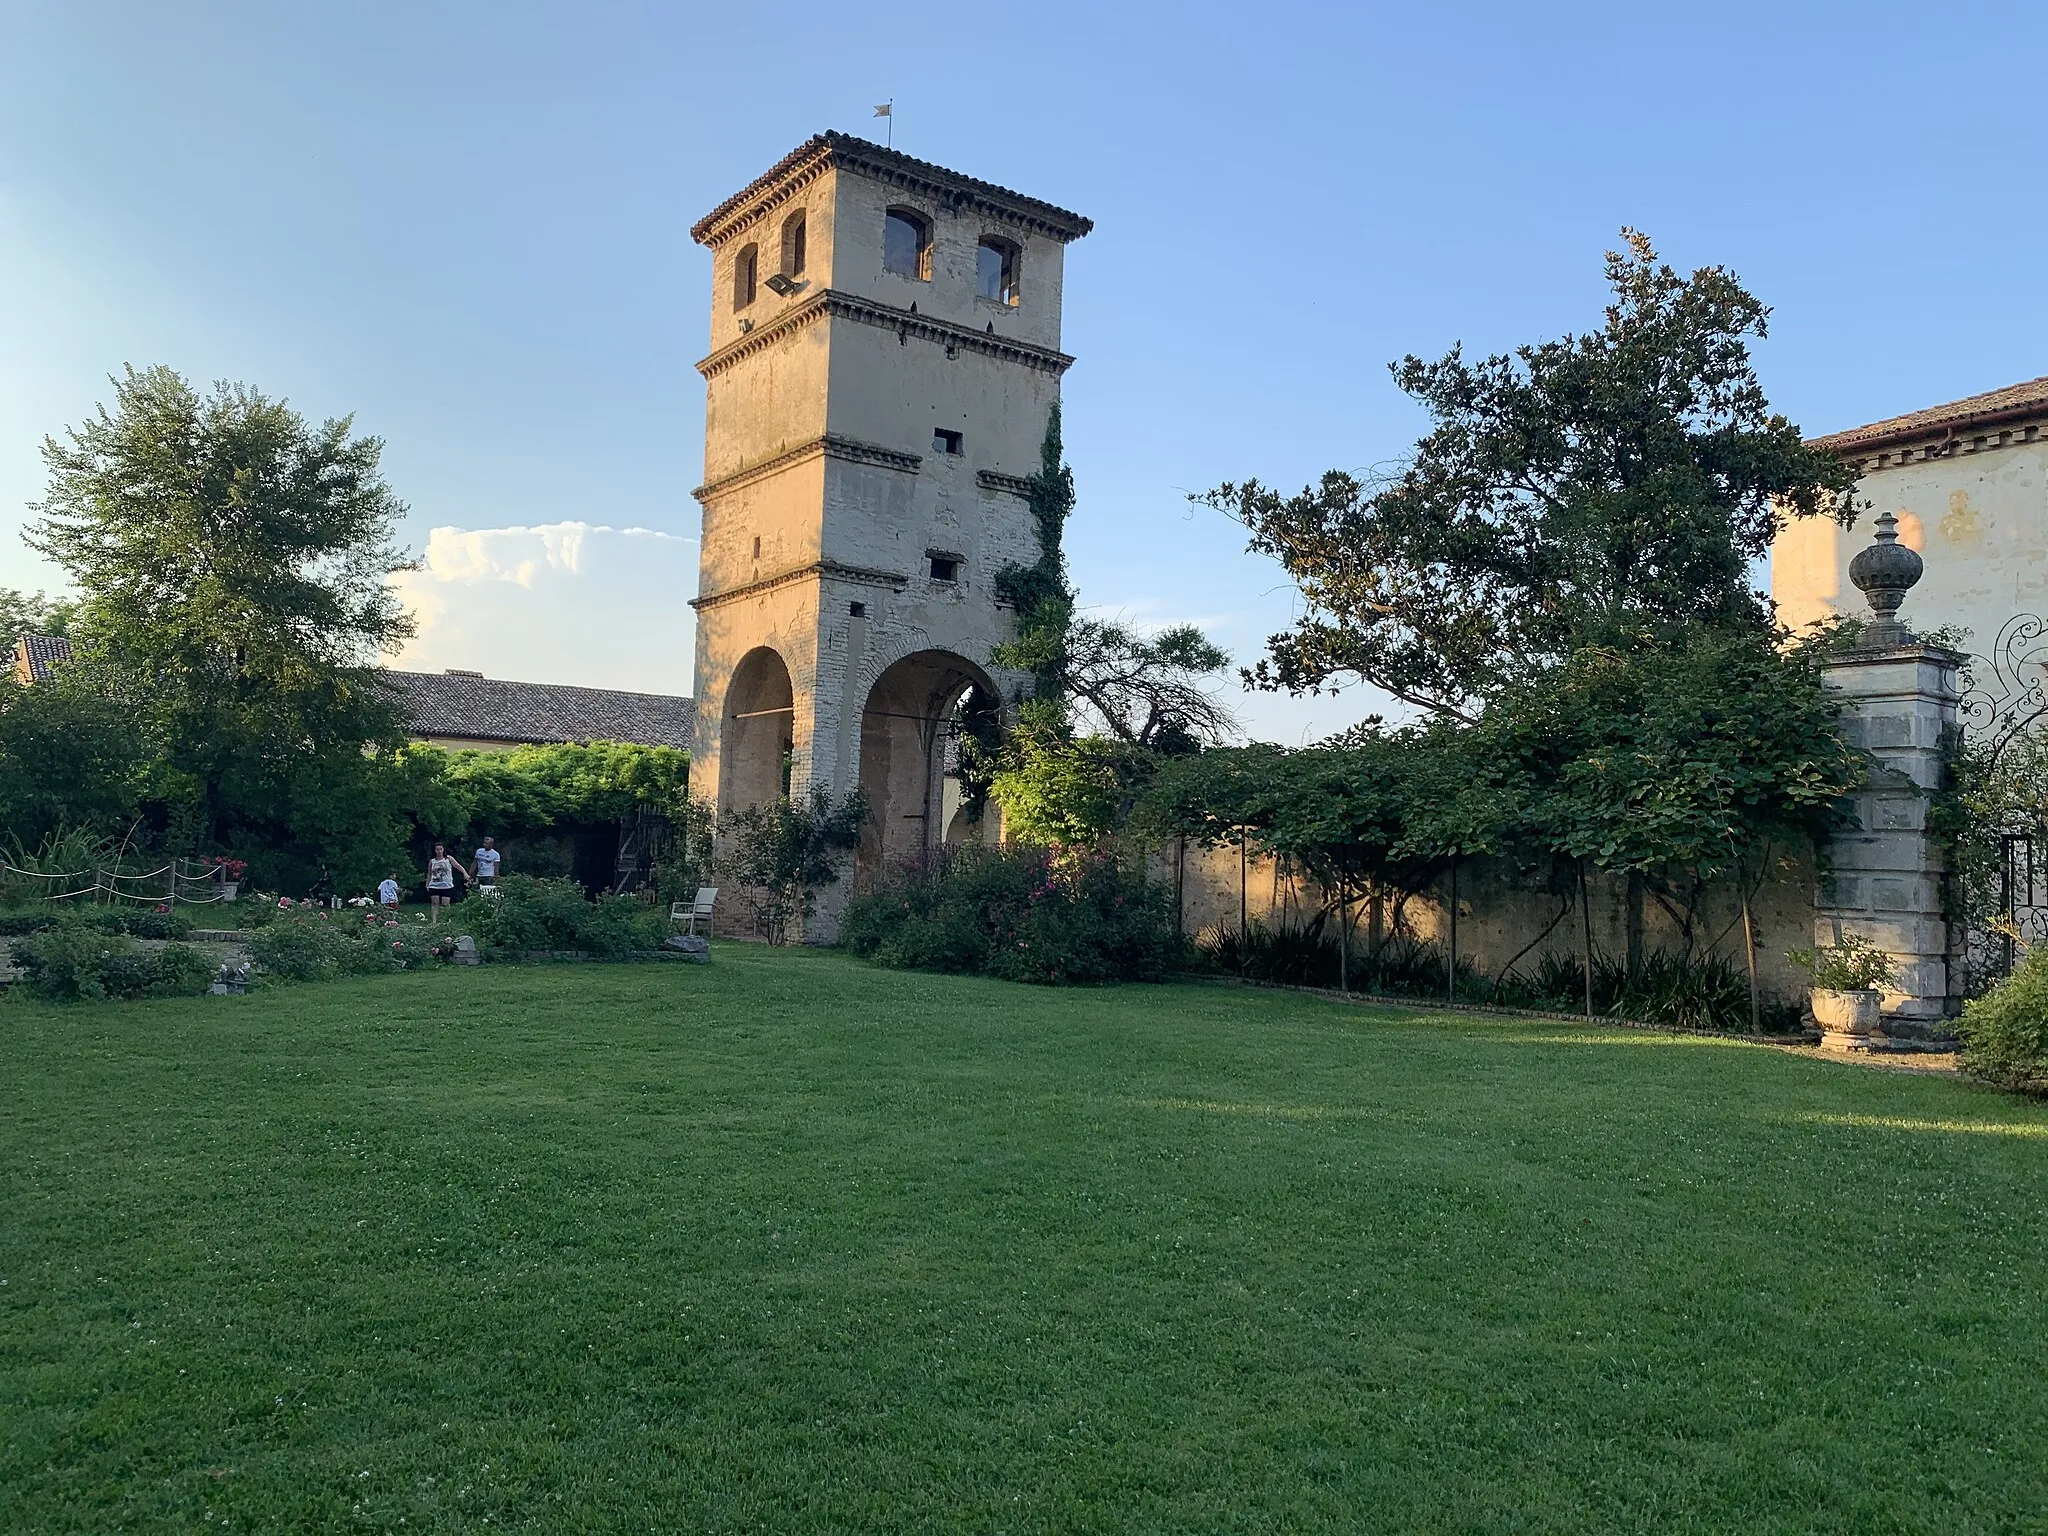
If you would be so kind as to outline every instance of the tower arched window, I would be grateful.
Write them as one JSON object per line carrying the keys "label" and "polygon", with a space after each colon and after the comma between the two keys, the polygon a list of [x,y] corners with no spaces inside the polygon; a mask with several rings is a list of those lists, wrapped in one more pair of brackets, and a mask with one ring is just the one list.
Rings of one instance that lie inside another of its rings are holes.
{"label": "tower arched window", "polygon": [[751,306],[756,297],[758,274],[758,246],[749,243],[736,255],[733,273],[733,306],[736,311]]}
{"label": "tower arched window", "polygon": [[805,210],[797,210],[785,220],[782,227],[782,250],[781,273],[793,278],[803,276],[807,261],[807,226]]}
{"label": "tower arched window", "polygon": [[978,297],[1015,307],[1020,301],[1019,273],[1020,249],[1012,242],[993,236],[982,238],[978,246],[976,277]]}
{"label": "tower arched window", "polygon": [[890,208],[885,217],[883,271],[919,280],[929,280],[931,275],[931,225],[923,216],[908,208]]}

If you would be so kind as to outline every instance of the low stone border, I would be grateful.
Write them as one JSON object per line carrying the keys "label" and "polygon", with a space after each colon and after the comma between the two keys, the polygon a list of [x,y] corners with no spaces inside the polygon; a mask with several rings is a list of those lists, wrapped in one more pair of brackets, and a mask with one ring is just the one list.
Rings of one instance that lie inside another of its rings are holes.
{"label": "low stone border", "polygon": [[1387,994],[1350,992],[1199,973],[1177,973],[1171,978],[1183,982],[1279,991],[1362,1005],[1437,1010],[1488,1016],[1607,1026],[1656,1033],[1729,1040],[1812,1054],[1826,1060],[1900,1070],[1955,1072],[1960,1051],[1960,1041],[1887,1040],[1882,1046],[1856,1050],[1823,1049],[1818,1029],[1795,1034],[1752,1034],[1693,1026],[1683,1026],[1601,1015],[1589,1019],[1583,1012],[1562,1012],[1407,997]]}
{"label": "low stone border", "polygon": [[[646,962],[692,963],[694,957],[684,952],[669,950],[631,951],[615,956],[600,956],[581,951],[536,950],[520,952],[516,964],[606,964]],[[493,963],[487,955],[484,959],[486,964]]]}
{"label": "low stone border", "polygon": [[1609,1026],[1659,1033],[1735,1040],[1775,1046],[1800,1047],[1816,1045],[1820,1038],[1818,1030],[1796,1034],[1752,1034],[1695,1026],[1678,1025],[1604,1015],[1587,1016],[1584,1012],[1563,1012],[1355,991],[1351,992],[1201,973],[1176,973],[1171,979],[1192,983],[1280,991],[1366,1006],[1426,1009],[1498,1017]]}

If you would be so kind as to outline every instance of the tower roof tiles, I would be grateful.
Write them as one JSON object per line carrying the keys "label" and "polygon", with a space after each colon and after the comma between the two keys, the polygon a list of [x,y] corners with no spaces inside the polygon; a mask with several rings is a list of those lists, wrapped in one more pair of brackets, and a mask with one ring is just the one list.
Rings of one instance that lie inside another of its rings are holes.
{"label": "tower roof tiles", "polygon": [[954,203],[980,207],[1020,221],[1064,242],[1080,238],[1093,229],[1093,221],[1070,210],[846,134],[831,130],[807,140],[753,182],[719,204],[691,228],[694,241],[713,247],[749,220],[748,215],[773,203],[769,195],[781,184],[815,167],[839,166],[862,175],[899,184]]}

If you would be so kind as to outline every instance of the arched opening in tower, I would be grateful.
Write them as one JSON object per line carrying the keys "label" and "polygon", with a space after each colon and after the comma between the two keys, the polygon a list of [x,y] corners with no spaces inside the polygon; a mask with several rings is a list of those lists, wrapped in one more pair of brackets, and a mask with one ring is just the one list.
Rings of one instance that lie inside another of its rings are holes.
{"label": "arched opening in tower", "polygon": [[921,860],[942,844],[991,840],[995,812],[981,810],[960,777],[962,739],[993,725],[999,696],[984,671],[966,658],[943,651],[924,651],[902,658],[886,669],[871,688],[861,718],[860,785],[870,809],[857,860],[857,874],[870,874],[889,864]]}
{"label": "arched opening in tower", "polygon": [[718,802],[722,812],[752,807],[788,794],[793,750],[794,698],[790,673],[780,654],[768,647],[758,647],[742,657],[727,691],[721,740]]}

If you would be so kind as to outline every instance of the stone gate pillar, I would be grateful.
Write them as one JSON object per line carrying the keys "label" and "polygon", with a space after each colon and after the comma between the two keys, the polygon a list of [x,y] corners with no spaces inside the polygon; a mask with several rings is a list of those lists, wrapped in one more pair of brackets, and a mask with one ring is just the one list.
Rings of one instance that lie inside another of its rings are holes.
{"label": "stone gate pillar", "polygon": [[1875,617],[1855,647],[1828,664],[1824,680],[1841,697],[1844,735],[1874,758],[1865,786],[1853,796],[1854,822],[1830,838],[1822,853],[1815,917],[1815,943],[1829,945],[1852,933],[1891,954],[1895,980],[1884,996],[1882,1028],[1894,1039],[1950,1039],[1950,927],[1943,908],[1944,859],[1929,826],[1930,794],[1942,785],[1948,742],[1957,725],[1959,654],[1918,640],[1897,618],[1897,609],[1923,569],[1919,555],[1896,542],[1895,519],[1888,512],[1878,518],[1877,541],[1852,562],[1850,578],[1866,594]]}

